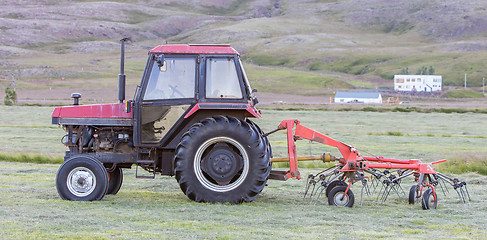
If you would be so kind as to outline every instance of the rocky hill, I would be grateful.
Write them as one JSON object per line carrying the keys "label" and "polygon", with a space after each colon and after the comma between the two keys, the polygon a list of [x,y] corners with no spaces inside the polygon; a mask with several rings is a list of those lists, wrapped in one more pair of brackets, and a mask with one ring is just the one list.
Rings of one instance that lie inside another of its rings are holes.
{"label": "rocky hill", "polygon": [[[66,89],[74,86],[111,88],[115,83],[110,81],[100,85],[100,80],[113,78],[117,71],[118,40],[124,37],[130,37],[128,63],[134,63],[127,71],[133,75],[133,84],[137,82],[143,69],[147,50],[166,41],[170,43],[231,43],[241,54],[249,69],[253,84],[267,91],[294,92],[299,81],[308,81],[306,87],[298,90],[303,94],[319,94],[339,88],[362,88],[391,87],[391,76],[407,68],[412,73],[424,66],[432,66],[438,74],[443,75],[445,84],[451,86],[463,84],[463,77],[466,72],[471,86],[480,86],[482,77],[486,74],[484,65],[487,54],[487,1],[475,0],[466,1],[452,0],[400,0],[396,1],[380,0],[198,0],[135,0],[103,1],[49,0],[3,0],[0,10],[0,86],[4,86],[14,81],[18,88],[27,90]],[[280,84],[279,90],[269,88],[268,79]]]}

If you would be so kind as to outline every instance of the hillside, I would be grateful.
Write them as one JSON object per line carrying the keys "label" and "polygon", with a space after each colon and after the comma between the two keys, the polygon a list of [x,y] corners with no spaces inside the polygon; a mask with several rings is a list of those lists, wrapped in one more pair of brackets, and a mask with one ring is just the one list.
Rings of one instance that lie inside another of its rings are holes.
{"label": "hillside", "polygon": [[487,1],[432,0],[427,2],[420,0],[347,0],[337,1],[327,0],[305,1],[277,0],[187,0],[183,1],[167,0],[86,1],[48,0],[36,1],[30,0],[4,0],[0,13],[0,86],[7,86],[14,81],[22,99],[43,99],[66,98],[66,93],[81,88],[95,101],[111,98],[105,95],[102,99],[94,88],[115,95],[116,77],[118,70],[118,39],[129,36],[133,41],[128,45],[127,70],[129,85],[134,86],[140,81],[148,50],[165,41],[169,43],[230,43],[241,53],[254,86],[265,92],[289,93],[313,95],[330,93],[337,89],[352,88],[391,88],[393,75],[407,68],[412,74],[424,66],[432,66],[437,74],[442,74],[446,88],[463,85],[464,73],[468,73],[468,86],[479,87],[486,72],[484,65],[487,58]]}

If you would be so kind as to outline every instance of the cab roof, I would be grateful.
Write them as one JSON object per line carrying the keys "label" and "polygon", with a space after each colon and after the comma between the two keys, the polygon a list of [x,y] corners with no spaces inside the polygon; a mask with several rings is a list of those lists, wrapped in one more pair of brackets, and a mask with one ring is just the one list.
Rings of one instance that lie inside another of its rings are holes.
{"label": "cab roof", "polygon": [[239,55],[239,53],[229,45],[214,45],[192,44],[185,45],[160,45],[152,49],[149,53],[178,54],[210,54],[227,55],[231,55],[235,54]]}

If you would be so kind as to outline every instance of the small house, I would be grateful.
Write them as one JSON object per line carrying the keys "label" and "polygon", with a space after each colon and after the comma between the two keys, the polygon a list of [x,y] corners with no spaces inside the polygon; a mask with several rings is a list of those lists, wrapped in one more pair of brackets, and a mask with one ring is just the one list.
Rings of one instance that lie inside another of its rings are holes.
{"label": "small house", "polygon": [[380,93],[378,92],[347,92],[337,91],[335,97],[335,103],[354,103],[375,104],[382,104],[382,97]]}

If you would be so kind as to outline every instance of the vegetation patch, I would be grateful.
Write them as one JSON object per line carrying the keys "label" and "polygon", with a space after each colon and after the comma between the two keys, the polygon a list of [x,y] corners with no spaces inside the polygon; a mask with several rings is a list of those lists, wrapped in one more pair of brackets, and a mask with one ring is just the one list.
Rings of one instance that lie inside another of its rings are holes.
{"label": "vegetation patch", "polygon": [[463,89],[465,90],[451,90],[445,93],[443,96],[449,98],[480,98],[484,97],[482,93],[467,89]]}
{"label": "vegetation patch", "polygon": [[8,154],[0,153],[0,161],[17,162],[28,163],[49,164],[59,164],[63,162],[63,158],[61,157],[49,157],[41,155],[35,155],[19,154],[21,155]]}
{"label": "vegetation patch", "polygon": [[447,160],[446,162],[439,164],[435,167],[438,171],[443,172],[448,172],[456,174],[460,174],[472,172],[476,172],[482,175],[487,175],[487,156],[479,154],[467,154],[465,155],[460,155]]}
{"label": "vegetation patch", "polygon": [[329,91],[329,89],[344,89],[353,88],[353,86],[333,76],[323,75],[323,74],[292,70],[284,69],[279,69],[255,66],[256,65],[247,65],[248,76],[251,82],[253,87],[265,92],[286,93],[302,94],[305,95],[313,90],[322,90],[317,93],[321,93],[324,91]]}

